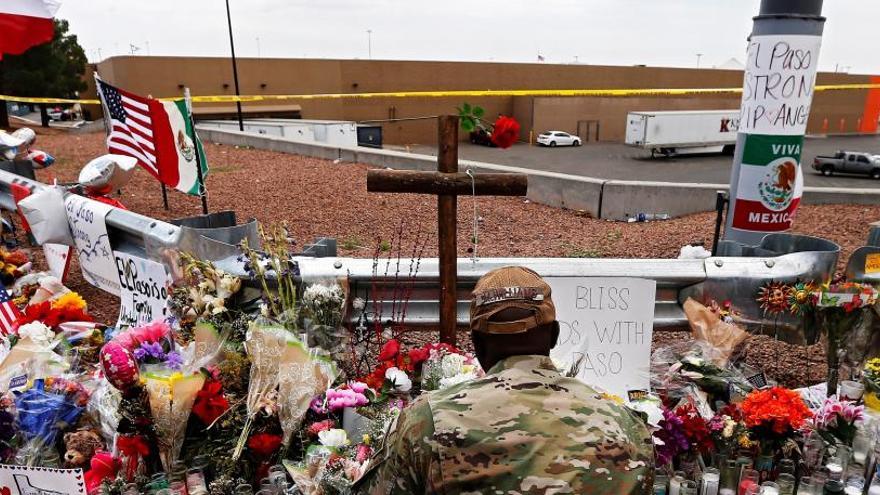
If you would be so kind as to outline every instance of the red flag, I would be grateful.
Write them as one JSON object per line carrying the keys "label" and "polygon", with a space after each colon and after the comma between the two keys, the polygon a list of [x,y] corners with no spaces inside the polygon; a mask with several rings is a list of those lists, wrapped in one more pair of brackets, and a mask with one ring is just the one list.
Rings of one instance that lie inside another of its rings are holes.
{"label": "red flag", "polygon": [[4,54],[17,55],[36,45],[42,44],[51,41],[54,35],[54,25],[53,18],[60,5],[60,0],[3,0],[0,4],[0,59]]}

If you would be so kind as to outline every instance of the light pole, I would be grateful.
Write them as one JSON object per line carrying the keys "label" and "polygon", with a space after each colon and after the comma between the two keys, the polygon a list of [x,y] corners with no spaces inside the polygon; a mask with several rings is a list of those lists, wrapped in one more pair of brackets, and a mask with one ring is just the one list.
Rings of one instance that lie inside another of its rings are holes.
{"label": "light pole", "polygon": [[[825,18],[821,15],[823,0],[761,0],[759,16],[754,17],[753,29],[749,38],[739,121],[730,184],[730,198],[724,239],[750,245],[757,245],[765,235],[790,229],[803,192],[801,154],[813,93]],[[779,87],[793,88],[789,91],[775,92],[770,81],[779,81]]]}
{"label": "light pole", "polygon": [[[229,4],[229,0],[226,0],[226,9],[231,52],[234,83],[235,96],[240,96],[239,84],[235,51],[233,34]],[[240,131],[244,131],[241,102],[236,100],[237,115]]]}
{"label": "light pole", "polygon": [[701,58],[703,55],[702,53],[698,53],[696,54],[697,60],[696,67],[699,68],[700,66],[700,62]]}
{"label": "light pole", "polygon": [[367,29],[366,31],[368,35],[368,58],[372,60],[371,40],[372,29]]}

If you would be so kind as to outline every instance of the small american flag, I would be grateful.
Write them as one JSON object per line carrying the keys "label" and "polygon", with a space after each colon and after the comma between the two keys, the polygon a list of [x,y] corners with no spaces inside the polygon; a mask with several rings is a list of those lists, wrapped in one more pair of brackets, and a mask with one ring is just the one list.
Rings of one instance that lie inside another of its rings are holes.
{"label": "small american flag", "polygon": [[12,333],[15,327],[15,323],[22,314],[12,301],[4,285],[0,281],[0,333],[5,334]]}
{"label": "small american flag", "polygon": [[124,91],[97,79],[98,91],[104,103],[109,114],[110,132],[107,141],[108,150],[113,153],[129,156],[137,159],[141,165],[158,177],[159,173],[157,165],[153,123],[148,99]]}

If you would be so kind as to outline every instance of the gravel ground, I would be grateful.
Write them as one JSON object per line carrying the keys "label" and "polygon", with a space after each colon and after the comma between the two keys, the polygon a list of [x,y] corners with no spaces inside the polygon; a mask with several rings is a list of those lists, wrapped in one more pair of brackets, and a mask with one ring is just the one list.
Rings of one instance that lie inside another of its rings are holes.
{"label": "gravel ground", "polygon": [[[254,217],[267,224],[285,221],[296,240],[307,242],[320,235],[338,238],[341,256],[372,257],[381,239],[394,242],[399,228],[407,232],[436,232],[435,201],[432,197],[406,194],[379,194],[366,192],[367,165],[344,163],[253,149],[246,149],[205,143],[211,172],[207,180],[210,210],[234,209],[240,219]],[[691,242],[711,246],[715,213],[702,213],[662,222],[627,224],[594,219],[580,213],[531,203],[521,198],[478,198],[480,256],[669,258],[677,256],[680,246]],[[852,250],[866,242],[869,222],[880,218],[880,205],[801,206],[793,231],[823,237],[842,245],[841,268]],[[742,352],[748,362],[762,366],[768,374],[788,386],[822,381],[824,356],[819,347],[805,348],[786,344],[756,335],[747,341]],[[51,169],[37,172],[39,181],[74,181],[80,168],[90,159],[104,152],[104,134],[67,134],[56,129],[42,132],[36,146],[56,155],[57,163]],[[157,218],[166,219],[200,214],[200,200],[169,190],[170,210],[163,209],[159,183],[140,169],[119,198],[131,210]],[[104,321],[112,321],[118,306],[115,299],[84,284],[75,266],[71,285],[90,301],[92,311]],[[466,257],[472,238],[473,204],[471,197],[459,200],[459,254]],[[429,238],[424,256],[436,256],[435,241]],[[657,332],[655,343],[682,334]],[[417,235],[403,236],[413,243]]]}

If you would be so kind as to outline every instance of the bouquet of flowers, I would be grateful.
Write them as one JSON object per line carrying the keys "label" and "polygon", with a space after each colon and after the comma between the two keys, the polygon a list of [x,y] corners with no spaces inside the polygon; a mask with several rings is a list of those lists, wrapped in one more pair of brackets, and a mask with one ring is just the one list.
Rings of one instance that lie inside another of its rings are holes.
{"label": "bouquet of flowers", "polygon": [[880,410],[880,358],[875,357],[867,361],[863,369],[863,381],[866,389],[864,397],[864,402],[866,406],[874,410]]}
{"label": "bouquet of flowers", "polygon": [[301,304],[303,315],[306,319],[306,329],[308,336],[308,346],[315,348],[321,348],[336,357],[345,352],[349,334],[342,325],[345,301],[345,295],[342,287],[337,284],[313,284],[304,289]]}
{"label": "bouquet of flowers", "polygon": [[16,395],[14,400],[18,416],[18,426],[22,434],[24,443],[16,455],[17,463],[30,466],[39,465],[41,457],[54,450],[55,440],[58,434],[66,428],[76,424],[84,410],[89,394],[81,385],[71,380],[62,378],[36,379],[32,387]]}
{"label": "bouquet of flowers", "polygon": [[[488,135],[488,141],[500,148],[508,148],[514,144],[519,139],[520,125],[514,118],[508,116],[500,115],[493,124],[482,119],[486,111],[481,107],[464,103],[462,106],[457,108],[460,119],[460,124],[463,130],[470,133],[475,133],[481,136]],[[483,140],[475,141],[476,142],[482,142]]]}
{"label": "bouquet of flowers", "polygon": [[483,376],[484,372],[474,357],[470,354],[462,353],[456,349],[445,346],[434,345],[429,350],[429,355],[422,365],[421,382],[422,390],[426,391],[443,389],[456,384],[466,382]]}
{"label": "bouquet of flowers", "polygon": [[674,410],[664,407],[662,412],[663,416],[659,423],[659,428],[652,432],[652,438],[655,446],[654,453],[657,467],[667,466],[682,453],[690,450],[690,443],[684,430],[684,425],[682,419],[676,414]]}
{"label": "bouquet of flowers", "polygon": [[815,413],[813,420],[813,425],[815,429],[828,444],[852,446],[856,433],[857,428],[856,424],[863,420],[865,406],[857,405],[853,401],[841,400],[836,396],[826,397],[823,404]]}
{"label": "bouquet of flowers", "polygon": [[761,444],[763,453],[769,453],[786,444],[790,449],[794,433],[802,428],[813,414],[797,392],[780,387],[773,387],[762,390],[756,390],[747,395],[741,406],[743,417],[752,437]]}
{"label": "bouquet of flowers", "polygon": [[708,426],[713,438],[717,450],[730,456],[735,456],[738,449],[751,447],[751,441],[749,437],[749,431],[743,419],[743,413],[737,404],[728,404],[717,412],[709,422]]}
{"label": "bouquet of flowers", "polygon": [[169,299],[169,309],[179,317],[181,326],[185,329],[190,329],[195,322],[201,318],[212,319],[227,313],[229,303],[242,286],[240,279],[216,267],[210,262],[199,260],[186,253],[180,253],[180,263],[182,270],[182,279],[174,284]]}
{"label": "bouquet of flowers", "polygon": [[19,249],[11,251],[4,248],[0,248],[0,282],[7,286],[11,285],[16,279],[29,272],[31,268],[31,264],[26,253]]}

